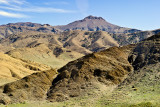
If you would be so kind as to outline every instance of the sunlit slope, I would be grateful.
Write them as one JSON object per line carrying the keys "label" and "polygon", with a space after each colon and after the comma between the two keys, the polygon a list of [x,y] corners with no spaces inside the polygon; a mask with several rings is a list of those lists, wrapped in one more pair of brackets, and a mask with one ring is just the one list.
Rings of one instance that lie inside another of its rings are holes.
{"label": "sunlit slope", "polygon": [[46,65],[30,62],[23,61],[18,59],[13,58],[5,54],[1,53],[0,54],[0,85],[10,82],[20,79],[35,72],[43,71],[46,70],[50,69],[50,67]]}

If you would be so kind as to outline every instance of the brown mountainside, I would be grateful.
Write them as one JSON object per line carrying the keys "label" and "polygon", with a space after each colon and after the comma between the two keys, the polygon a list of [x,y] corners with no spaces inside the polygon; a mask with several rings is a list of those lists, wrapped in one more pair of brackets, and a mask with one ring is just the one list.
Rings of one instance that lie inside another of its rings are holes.
{"label": "brown mountainside", "polygon": [[[57,77],[52,81],[52,85],[50,89],[47,87],[42,90],[49,90],[44,93],[40,93],[42,88],[37,88],[33,95],[27,94],[28,93],[32,93],[32,90],[26,92],[28,85],[25,88],[24,84],[35,84],[29,80],[24,80],[33,76],[36,74],[34,74],[23,79],[12,83],[7,84],[1,87],[1,91],[3,96],[0,101],[5,104],[6,103],[21,102],[35,98],[35,94],[40,96],[36,99],[42,98],[46,99],[50,101],[61,101],[75,97],[83,95],[88,92],[92,90],[97,90],[96,84],[100,84],[104,86],[109,88],[113,86],[120,86],[120,85],[132,83],[131,85],[139,83],[139,84],[143,82],[143,80],[140,80],[150,73],[144,70],[146,69],[150,69],[151,66],[157,67],[154,69],[159,69],[160,67],[158,66],[160,62],[159,57],[160,59],[159,49],[160,39],[160,35],[155,35],[137,44],[120,47],[113,47],[103,51],[95,53],[90,54],[81,58],[71,62],[66,65],[58,70],[59,73]],[[156,78],[149,78],[149,80],[144,83],[148,86],[151,85],[150,81],[152,81],[152,84],[159,84],[158,79],[156,79],[159,74],[158,70],[157,72],[152,71],[152,74],[156,75]],[[40,80],[40,84],[45,83],[45,78],[44,80]],[[32,86],[36,88],[38,85],[30,85]],[[14,100],[18,98],[17,95],[20,100]],[[39,72],[38,75],[42,75]],[[40,77],[34,77],[37,79]]]}
{"label": "brown mountainside", "polygon": [[[11,23],[11,24],[0,26],[0,28],[5,28],[6,32],[10,30],[13,31],[10,35],[3,36],[3,39],[0,40],[0,51],[7,54],[12,57],[18,59],[36,63],[44,64],[49,66],[53,68],[59,68],[65,65],[69,62],[81,57],[85,55],[93,52],[97,52],[108,48],[112,46],[120,46],[132,43],[136,43],[146,38],[151,36],[151,35],[159,33],[159,29],[152,31],[148,31],[132,33],[118,34],[111,34],[104,31],[92,31],[72,30],[66,31],[59,33],[54,32],[50,32],[53,27],[49,25],[44,25],[33,23]],[[7,78],[6,76],[7,74],[3,75],[4,76],[2,80],[1,79],[1,84],[2,84],[16,80],[21,78],[25,76],[33,73],[33,72],[25,74],[17,77],[21,77],[19,78],[15,78],[11,76],[10,77],[10,72],[14,71],[17,75],[21,71],[18,69],[23,69],[23,66],[17,69],[17,68],[14,69],[15,66],[13,62],[11,65],[13,64],[12,70],[8,65],[2,67],[3,71],[6,70],[8,74]],[[49,32],[44,29],[39,31],[36,30],[40,28],[41,27],[50,28]],[[23,29],[24,30],[20,30],[19,27]],[[103,18],[99,18],[100,21]],[[4,30],[0,30],[1,33]],[[11,77],[13,79],[8,79]],[[12,34],[14,32],[16,34]],[[98,19],[93,19],[96,20]]]}
{"label": "brown mountainside", "polygon": [[31,47],[33,47],[29,45],[35,45],[41,43],[45,44],[49,45],[48,44],[60,46],[64,48],[69,49],[73,51],[76,51],[83,54],[97,51],[113,46],[119,46],[117,42],[113,39],[109,33],[102,31],[93,31],[95,32],[89,31],[84,31],[76,30],[74,31],[67,31],[60,34],[41,33],[33,31],[28,33],[20,33],[15,35],[11,35],[8,37],[0,40],[0,44],[9,48],[11,47],[16,48]]}
{"label": "brown mountainside", "polygon": [[7,37],[0,40],[0,48],[1,52],[7,53],[8,55],[21,59],[28,60],[44,64],[46,64],[54,68],[58,68],[63,66],[68,62],[83,56],[83,55],[102,50],[108,48],[112,46],[119,46],[117,42],[113,39],[109,33],[102,31],[93,31],[95,32],[89,31],[83,31],[77,30],[75,31],[66,31],[60,34],[53,34],[41,32],[33,31],[31,31],[27,33],[23,32],[18,34],[13,34]]}
{"label": "brown mountainside", "polygon": [[[0,38],[5,38],[12,35],[13,34],[18,35],[22,33],[24,34],[22,35],[26,35],[29,33],[30,36],[30,32],[37,32],[33,34],[42,33],[43,33],[47,35],[50,34],[58,34],[60,37],[58,37],[59,40],[63,39],[65,41],[64,39],[66,39],[65,36],[68,36],[66,32],[63,31],[66,31],[71,30],[72,33],[74,31],[72,31],[73,29],[76,33],[76,30],[87,31],[100,31],[109,32],[109,33],[114,40],[121,46],[133,43],[137,43],[142,40],[153,35],[158,33],[159,31],[159,29],[151,31],[142,31],[134,29],[126,28],[115,25],[110,23],[106,21],[101,17],[91,16],[89,16],[85,18],[84,19],[73,22],[67,25],[61,26],[52,26],[48,24],[43,24],[45,25],[34,23],[28,22],[10,23],[6,25],[1,25],[0,28]],[[92,50],[101,50],[101,45],[100,47],[96,43],[96,47],[99,47],[98,49],[89,49]],[[64,46],[68,45],[68,42],[64,45]],[[84,36],[79,34],[78,36],[83,37],[81,36]],[[72,36],[76,37],[73,33]],[[83,47],[79,48],[82,49],[84,51]],[[2,46],[0,46],[0,47],[4,47]],[[64,35],[62,36],[61,36],[60,35]],[[109,37],[108,39],[110,39]],[[89,46],[88,48],[90,48]],[[87,52],[89,52],[88,50]],[[83,45],[84,47],[84,44]]]}
{"label": "brown mountainside", "polygon": [[54,26],[57,28],[64,31],[67,30],[75,30],[80,29],[78,30],[93,31],[105,31],[111,33],[132,33],[140,31],[141,30],[127,28],[121,27],[110,23],[105,20],[101,17],[91,16],[91,15],[89,16],[84,18],[84,19],[73,22],[68,24],[69,25],[59,26]]}

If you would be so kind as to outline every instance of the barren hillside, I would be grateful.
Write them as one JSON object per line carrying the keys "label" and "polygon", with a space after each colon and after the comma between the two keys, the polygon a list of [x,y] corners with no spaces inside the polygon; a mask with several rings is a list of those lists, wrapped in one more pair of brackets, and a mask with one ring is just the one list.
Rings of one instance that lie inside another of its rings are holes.
{"label": "barren hillside", "polygon": [[[1,95],[3,95],[3,98],[1,98],[1,102],[5,104],[7,103],[20,102],[34,98],[34,100],[41,98],[54,102],[57,101],[62,101],[70,99],[71,100],[76,97],[80,98],[85,95],[93,97],[94,94],[98,95],[103,95],[97,100],[104,100],[109,103],[106,105],[115,104],[113,105],[124,104],[133,104],[140,103],[140,105],[147,104],[147,105],[158,104],[159,100],[155,99],[152,95],[159,96],[158,92],[159,92],[159,61],[160,56],[159,51],[160,35],[155,35],[137,44],[120,47],[113,47],[103,51],[95,53],[90,54],[71,62],[66,65],[58,70],[59,74],[56,76],[51,76],[54,78],[52,82],[52,86],[44,88],[43,90],[48,90],[46,94],[39,94],[41,88],[37,88],[36,92],[32,96],[26,93],[32,93],[32,90],[26,92],[28,89],[20,84],[22,81],[26,84],[34,84],[32,88],[37,86],[31,81],[26,81],[25,78],[21,80],[1,86]],[[144,96],[148,96],[149,98],[143,97],[141,100],[137,99],[137,96],[140,97],[139,95]],[[32,78],[35,74],[25,77],[28,78]],[[41,80],[39,85],[43,83],[46,80]],[[126,101],[129,100],[134,101],[131,103]],[[41,73],[37,73],[36,75],[41,75]],[[35,76],[35,80],[36,79],[40,78]],[[35,97],[38,93],[39,97]],[[107,91],[107,89],[113,91]],[[151,94],[145,94],[149,92]],[[151,103],[145,103],[151,101]],[[103,90],[100,88],[104,87]],[[93,95],[90,92],[94,93]],[[19,96],[19,99],[16,97]],[[100,103],[103,105],[103,102]],[[50,71],[53,73],[54,71]],[[106,88],[106,92],[104,91]],[[104,93],[102,94],[102,90]]]}
{"label": "barren hillside", "polygon": [[24,77],[33,73],[47,70],[52,69],[49,66],[45,65],[27,61],[24,60],[24,61],[14,58],[2,53],[0,53],[0,85],[5,84],[9,82],[12,82],[20,79]]}

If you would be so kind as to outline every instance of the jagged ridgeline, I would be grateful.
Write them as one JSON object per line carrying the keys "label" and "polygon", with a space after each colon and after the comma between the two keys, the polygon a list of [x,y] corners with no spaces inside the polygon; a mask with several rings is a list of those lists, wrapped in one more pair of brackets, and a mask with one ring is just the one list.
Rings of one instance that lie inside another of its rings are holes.
{"label": "jagged ridgeline", "polygon": [[[80,97],[87,94],[87,95],[91,92],[97,92],[99,89],[99,93],[104,92],[106,93],[106,96],[101,96],[100,100],[106,100],[107,104],[120,104],[125,103],[130,100],[134,103],[140,103],[141,106],[146,104],[152,106],[152,103],[158,105],[159,103],[159,87],[160,81],[159,83],[160,76],[159,71],[160,65],[159,67],[160,61],[160,35],[158,34],[151,37],[136,44],[129,45],[121,47],[112,47],[108,49],[98,52],[87,55],[76,60],[70,62],[58,70],[58,75],[55,70],[52,70],[36,73],[33,74],[15,82],[11,83],[1,86],[0,90],[0,102],[4,104],[21,102],[28,101],[32,101],[46,100],[54,102],[57,101],[62,101],[74,98],[75,97]],[[105,90],[114,90],[111,92]],[[143,103],[143,101],[147,102],[151,103]],[[143,98],[138,99],[140,96]],[[147,96],[148,98],[142,97]]]}

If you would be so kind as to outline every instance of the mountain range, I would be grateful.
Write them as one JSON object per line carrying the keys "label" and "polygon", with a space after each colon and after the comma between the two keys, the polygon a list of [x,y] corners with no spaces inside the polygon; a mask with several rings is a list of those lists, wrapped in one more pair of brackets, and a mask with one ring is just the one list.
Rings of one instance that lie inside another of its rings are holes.
{"label": "mountain range", "polygon": [[24,103],[25,101],[29,102],[33,101],[37,102],[41,101],[45,103],[43,107],[47,107],[45,101],[52,102],[50,106],[58,104],[65,106],[120,106],[124,106],[128,107],[132,106],[141,107],[149,107],[159,105],[159,83],[160,75],[159,71],[160,55],[160,51],[159,47],[160,41],[160,30],[158,29],[150,31],[143,31],[135,29],[122,27],[110,23],[101,17],[89,16],[83,19],[67,24],[69,25],[53,26],[46,24],[40,24],[28,22],[11,23],[0,26],[0,104]]}

